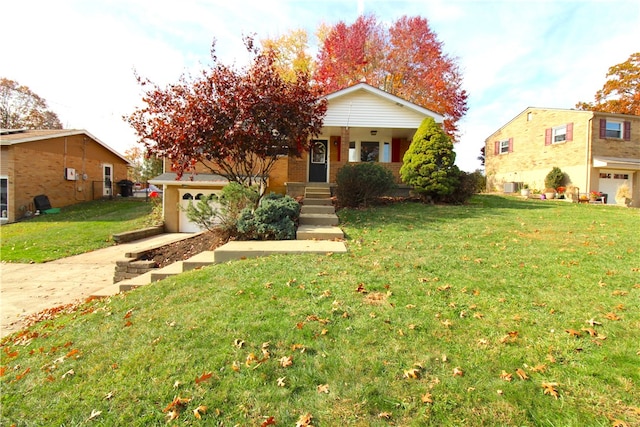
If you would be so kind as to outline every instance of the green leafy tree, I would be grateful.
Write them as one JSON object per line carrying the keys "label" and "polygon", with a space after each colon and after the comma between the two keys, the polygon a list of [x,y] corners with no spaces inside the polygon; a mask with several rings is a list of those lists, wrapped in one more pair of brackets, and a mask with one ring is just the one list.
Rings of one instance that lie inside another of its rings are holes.
{"label": "green leafy tree", "polygon": [[448,196],[454,192],[459,182],[460,171],[455,164],[455,155],[452,140],[438,124],[431,118],[425,118],[415,134],[411,144],[404,156],[400,174],[403,182],[412,186],[414,191],[419,194],[424,201],[435,202],[446,200]]}

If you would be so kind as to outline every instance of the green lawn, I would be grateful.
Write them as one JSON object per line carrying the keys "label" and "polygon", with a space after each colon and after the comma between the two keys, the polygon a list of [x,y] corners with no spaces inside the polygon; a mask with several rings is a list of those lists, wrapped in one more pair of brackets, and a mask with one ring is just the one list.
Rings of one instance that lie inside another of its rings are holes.
{"label": "green lawn", "polygon": [[45,262],[113,245],[112,234],[138,229],[148,225],[153,203],[144,200],[132,199],[98,200],[74,205],[62,208],[60,214],[46,214],[24,221],[0,226],[1,241],[0,258],[2,262]]}
{"label": "green lawn", "polygon": [[282,256],[238,261],[190,272],[113,298],[88,302],[74,311],[5,339],[1,353],[1,425],[94,425],[344,426],[488,426],[640,426],[640,211],[633,209],[477,195],[468,206],[435,206],[407,203],[338,213],[348,238],[349,254]]}

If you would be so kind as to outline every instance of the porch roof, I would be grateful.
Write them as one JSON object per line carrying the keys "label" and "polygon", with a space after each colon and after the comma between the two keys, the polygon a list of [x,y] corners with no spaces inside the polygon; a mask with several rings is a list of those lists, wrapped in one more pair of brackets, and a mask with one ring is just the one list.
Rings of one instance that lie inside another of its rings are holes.
{"label": "porch roof", "polygon": [[640,159],[623,158],[607,157],[598,157],[593,157],[593,166],[599,168],[609,168],[614,169],[629,170],[640,171]]}
{"label": "porch roof", "polygon": [[178,186],[185,187],[222,186],[226,185],[230,182],[228,179],[220,175],[212,174],[184,174],[177,180],[177,173],[164,173],[150,180],[148,182],[155,185]]}

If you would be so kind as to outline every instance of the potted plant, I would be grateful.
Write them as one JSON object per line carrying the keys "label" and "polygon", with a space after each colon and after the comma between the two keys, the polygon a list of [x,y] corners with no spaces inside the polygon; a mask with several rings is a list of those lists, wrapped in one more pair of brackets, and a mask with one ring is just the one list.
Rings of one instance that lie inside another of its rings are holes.
{"label": "potted plant", "polygon": [[544,190],[544,194],[546,199],[554,199],[556,194],[556,192],[555,188],[549,187]]}
{"label": "potted plant", "polygon": [[595,201],[599,199],[602,195],[600,192],[596,191],[591,191],[589,194],[589,200],[591,201]]}
{"label": "potted plant", "polygon": [[565,178],[565,174],[557,167],[553,167],[546,177],[544,183],[546,188],[544,192],[547,199],[554,199],[556,192],[555,188],[561,187]]}
{"label": "potted plant", "polygon": [[557,196],[558,199],[564,199],[565,197],[565,195],[566,187],[560,186],[556,188]]}
{"label": "potted plant", "polygon": [[615,199],[617,204],[628,207],[630,206],[632,201],[631,198],[631,190],[628,184],[624,183],[617,188]]}
{"label": "potted plant", "polygon": [[530,190],[528,184],[524,184],[522,189],[521,190],[521,196],[526,197],[528,198],[530,194]]}

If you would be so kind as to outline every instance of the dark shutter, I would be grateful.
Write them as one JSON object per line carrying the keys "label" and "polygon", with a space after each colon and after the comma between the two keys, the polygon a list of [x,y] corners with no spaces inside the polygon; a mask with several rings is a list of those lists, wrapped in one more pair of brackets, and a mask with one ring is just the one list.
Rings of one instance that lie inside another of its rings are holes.
{"label": "dark shutter", "polygon": [[606,119],[600,119],[600,124],[599,135],[600,139],[605,139],[606,137]]}
{"label": "dark shutter", "polygon": [[400,156],[401,140],[400,138],[392,138],[391,145],[391,162],[401,162]]}
{"label": "dark shutter", "polygon": [[625,121],[624,124],[623,139],[626,141],[630,141],[631,139],[631,122],[629,121]]}
{"label": "dark shutter", "polygon": [[546,128],[545,131],[545,146],[551,145],[552,143],[552,128]]}
{"label": "dark shutter", "polygon": [[513,138],[509,138],[508,144],[509,144],[508,148],[508,152],[511,153],[513,152]]}
{"label": "dark shutter", "polygon": [[494,154],[497,155],[500,153],[500,141],[495,141],[494,150]]}
{"label": "dark shutter", "polygon": [[572,141],[573,139],[573,123],[568,123],[566,126],[566,141]]}

